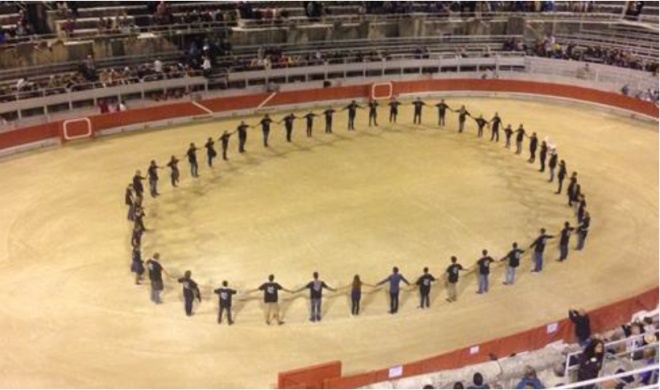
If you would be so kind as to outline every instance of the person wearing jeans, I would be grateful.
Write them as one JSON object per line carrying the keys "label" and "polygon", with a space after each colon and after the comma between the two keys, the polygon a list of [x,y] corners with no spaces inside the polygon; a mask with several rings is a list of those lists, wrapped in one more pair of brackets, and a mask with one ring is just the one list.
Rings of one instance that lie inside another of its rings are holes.
{"label": "person wearing jeans", "polygon": [[582,250],[584,246],[585,241],[587,237],[590,224],[590,213],[586,211],[581,224],[577,228],[578,237],[578,241],[577,245],[576,250]]}
{"label": "person wearing jeans", "polygon": [[324,288],[333,291],[337,291],[330,287],[323,281],[319,280],[319,276],[318,272],[313,272],[313,280],[306,285],[299,289],[294,291],[297,293],[309,288],[310,292],[311,308],[311,314],[310,321],[313,322],[321,321],[321,313],[322,291]]}
{"label": "person wearing jeans", "polygon": [[519,265],[521,256],[524,251],[518,248],[518,245],[515,241],[512,245],[512,248],[507,255],[503,257],[500,261],[509,260],[506,267],[505,280],[502,284],[508,285],[512,285],[515,283],[515,279],[516,269]]}
{"label": "person wearing jeans", "polygon": [[196,153],[198,149],[195,145],[194,143],[191,143],[187,153],[186,153],[190,164],[191,174],[192,177],[198,177],[198,168],[197,157]]}
{"label": "person wearing jeans", "polygon": [[155,253],[146,263],[149,275],[150,282],[151,286],[151,301],[157,304],[162,303],[160,296],[160,294],[164,288],[163,283],[162,274],[164,271],[166,275],[168,275],[167,271],[162,266],[159,261],[160,257],[159,253]]}
{"label": "person wearing jeans", "polygon": [[403,282],[410,286],[410,284],[403,275],[400,274],[398,267],[393,267],[393,273],[389,276],[377,284],[376,286],[379,286],[389,282],[390,286],[390,314],[394,314],[398,312],[399,295],[400,287],[400,283]]}
{"label": "person wearing jeans", "polygon": [[569,248],[569,244],[570,236],[575,229],[575,228],[571,227],[568,221],[564,222],[564,227],[561,231],[560,236],[560,257],[558,261],[563,261],[567,259]]}
{"label": "person wearing jeans", "polygon": [[530,248],[534,248],[534,254],[535,266],[532,272],[541,272],[543,267],[543,254],[545,247],[547,243],[547,240],[553,238],[554,236],[546,234],[546,231],[543,227],[540,231],[540,234],[534,242],[530,246]]}
{"label": "person wearing jeans", "polygon": [[482,252],[482,257],[477,261],[478,273],[479,288],[476,294],[482,294],[488,292],[489,284],[489,280],[490,266],[495,260],[489,256],[487,250],[484,249]]}

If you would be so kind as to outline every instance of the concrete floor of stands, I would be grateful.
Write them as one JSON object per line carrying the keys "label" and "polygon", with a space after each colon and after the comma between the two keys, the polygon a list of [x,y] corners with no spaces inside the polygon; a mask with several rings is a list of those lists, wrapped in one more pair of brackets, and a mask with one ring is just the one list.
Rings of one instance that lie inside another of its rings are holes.
{"label": "concrete floor of stands", "polygon": [[346,132],[346,112],[336,114],[333,135],[323,134],[323,120],[316,120],[314,138],[306,139],[302,120],[295,124],[294,143],[287,144],[279,124],[272,129],[270,150],[262,148],[260,129],[252,129],[245,156],[236,153],[236,137],[231,140],[229,162],[220,161],[209,171],[200,152],[200,179],[191,180],[185,158],[181,158],[182,186],[174,191],[168,183],[169,171],[161,171],[160,199],[145,199],[148,232],[144,236],[144,256],[160,251],[164,266],[176,277],[189,268],[202,289],[204,299],[193,318],[184,316],[180,285],[168,279],[162,306],[151,305],[147,285],[135,286],[130,272],[130,228],[123,203],[123,191],[137,168],[145,172],[152,157],[163,165],[172,153],[182,156],[191,140],[202,146],[206,138],[236,127],[236,119],[85,141],[5,159],[0,164],[4,185],[0,195],[0,267],[2,387],[274,387],[278,372],[337,359],[342,360],[346,374],[398,365],[524,330],[565,317],[568,307],[595,308],[658,285],[658,126],[582,105],[507,99],[452,98],[447,103],[490,117],[498,110],[504,121],[551,138],[571,172],[576,169],[592,215],[592,228],[584,253],[571,252],[569,262],[559,264],[556,242],[548,246],[544,273],[530,275],[531,255],[526,253],[515,287],[502,286],[503,267],[494,267],[489,294],[477,296],[474,274],[461,278],[459,303],[447,304],[442,284],[433,288],[431,310],[418,311],[416,292],[402,293],[400,314],[389,316],[386,289],[364,295],[362,315],[351,318],[348,294],[325,293],[323,322],[314,324],[308,322],[308,294],[282,294],[285,326],[265,326],[260,294],[236,297],[234,327],[216,325],[217,299],[211,292],[224,278],[240,290],[257,288],[271,272],[286,288],[297,288],[308,282],[316,269],[331,287],[349,284],[356,273],[371,284],[385,278],[395,264],[411,282],[428,265],[434,275],[441,275],[453,254],[466,266],[472,265],[485,247],[497,258],[504,255],[514,240],[527,247],[541,226],[556,234],[565,220],[575,221],[563,195],[555,196],[545,174],[502,146],[475,137],[476,127],[471,121],[465,134],[457,134],[456,116],[450,113],[446,129],[437,129],[435,109],[425,109],[423,126],[413,126],[411,106],[402,107],[397,126],[388,125],[384,106],[380,111],[380,128],[367,128],[367,111],[359,111],[355,132]]}

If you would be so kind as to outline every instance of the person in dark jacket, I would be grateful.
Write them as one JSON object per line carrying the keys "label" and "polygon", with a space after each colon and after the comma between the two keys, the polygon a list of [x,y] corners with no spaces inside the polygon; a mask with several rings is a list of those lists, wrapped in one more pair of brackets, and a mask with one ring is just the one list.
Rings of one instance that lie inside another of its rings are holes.
{"label": "person in dark jacket", "polygon": [[571,309],[569,312],[569,318],[575,325],[575,335],[579,341],[580,345],[585,345],[589,342],[591,335],[590,320],[588,315],[584,309],[577,310]]}
{"label": "person in dark jacket", "polygon": [[[577,381],[579,382],[586,381],[597,378],[602,367],[605,349],[603,341],[594,338],[588,344],[579,358],[578,375]],[[584,386],[581,388],[594,388],[596,385],[590,385],[588,386]]]}
{"label": "person in dark jacket", "polygon": [[184,276],[178,279],[178,282],[183,284],[183,291],[185,311],[187,316],[193,316],[193,302],[196,297],[200,303],[201,301],[201,294],[197,284],[191,277],[191,271],[185,271]]}

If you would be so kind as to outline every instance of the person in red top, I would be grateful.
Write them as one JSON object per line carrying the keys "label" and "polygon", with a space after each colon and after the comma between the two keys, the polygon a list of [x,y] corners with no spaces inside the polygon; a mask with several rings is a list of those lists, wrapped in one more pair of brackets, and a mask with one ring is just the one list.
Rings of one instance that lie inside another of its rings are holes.
{"label": "person in red top", "polygon": [[109,112],[109,107],[106,100],[105,99],[101,99],[98,104],[99,109],[101,114],[104,114]]}

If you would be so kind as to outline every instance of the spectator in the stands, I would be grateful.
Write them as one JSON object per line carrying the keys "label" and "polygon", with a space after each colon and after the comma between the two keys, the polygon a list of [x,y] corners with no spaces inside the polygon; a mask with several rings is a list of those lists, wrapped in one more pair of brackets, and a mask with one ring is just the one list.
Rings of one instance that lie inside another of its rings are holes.
{"label": "spectator in the stands", "polygon": [[202,63],[202,67],[203,73],[205,77],[209,77],[211,73],[212,67],[211,60],[209,56],[205,56]]}
{"label": "spectator in the stands", "polygon": [[26,78],[21,78],[17,80],[16,86],[16,90],[19,92],[31,90],[33,84],[28,80],[28,77],[24,77]]}
{"label": "spectator in the stands", "polygon": [[163,64],[159,57],[155,59],[153,65],[154,70],[157,74],[162,75],[163,71]]}
{"label": "spectator in the stands", "polygon": [[573,323],[575,327],[575,334],[581,346],[586,346],[590,339],[591,335],[590,320],[588,315],[584,309],[577,310],[571,309],[569,311],[569,318]]}
{"label": "spectator in the stands", "polygon": [[71,37],[73,33],[75,30],[75,19],[71,18],[68,18],[66,22],[63,23],[61,28],[67,37]]}
{"label": "spectator in the stands", "polygon": [[107,99],[101,99],[98,104],[99,110],[101,114],[104,114],[109,112],[109,106],[107,101],[105,100]]}
{"label": "spectator in the stands", "polygon": [[538,389],[543,389],[546,387],[542,383],[537,377],[535,369],[528,365],[525,368],[525,375],[518,383],[516,387],[518,389],[531,389],[529,388]]}
{"label": "spectator in the stands", "polygon": [[479,372],[476,372],[473,376],[473,384],[470,386],[468,386],[468,389],[489,389],[490,387],[489,385],[484,383],[483,375]]}
{"label": "spectator in the stands", "polygon": [[122,112],[127,111],[127,108],[124,101],[120,101],[117,106],[116,111],[118,112]]}
{"label": "spectator in the stands", "polygon": [[[580,382],[597,378],[602,367],[605,349],[603,341],[597,338],[593,338],[585,348],[578,360],[579,361],[577,380]],[[594,386],[584,386],[583,388],[593,388]]]}
{"label": "spectator in the stands", "polygon": [[[645,372],[640,375],[640,382],[646,386],[652,385],[658,383],[658,369]],[[644,356],[645,364],[647,367],[655,365],[657,363],[655,358],[656,354],[656,349],[652,348],[647,348],[644,352]]]}
{"label": "spectator in the stands", "polygon": [[453,384],[453,389],[464,389],[464,386],[462,382],[458,381]]}

